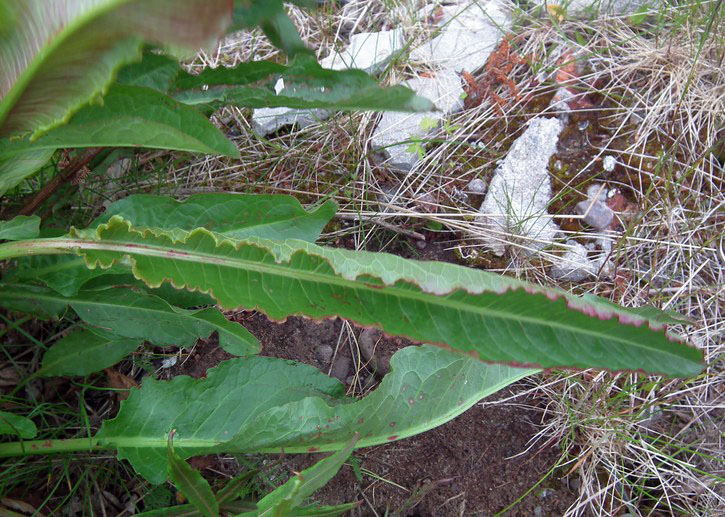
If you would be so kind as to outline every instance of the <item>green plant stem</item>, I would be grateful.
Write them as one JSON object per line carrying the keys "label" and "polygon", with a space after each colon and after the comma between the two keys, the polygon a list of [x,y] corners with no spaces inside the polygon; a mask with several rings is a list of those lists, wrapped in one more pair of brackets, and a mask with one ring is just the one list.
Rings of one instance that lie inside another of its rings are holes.
{"label": "green plant stem", "polygon": [[32,455],[58,453],[93,451],[108,449],[113,449],[113,447],[104,447],[99,444],[97,439],[93,438],[78,438],[76,439],[44,440],[29,440],[6,443],[0,443],[0,457],[11,457]]}
{"label": "green plant stem", "polygon": [[34,255],[67,254],[72,252],[72,247],[68,244],[61,244],[72,241],[72,239],[32,239],[30,240],[7,242],[0,245],[0,260],[5,260],[23,256]]}

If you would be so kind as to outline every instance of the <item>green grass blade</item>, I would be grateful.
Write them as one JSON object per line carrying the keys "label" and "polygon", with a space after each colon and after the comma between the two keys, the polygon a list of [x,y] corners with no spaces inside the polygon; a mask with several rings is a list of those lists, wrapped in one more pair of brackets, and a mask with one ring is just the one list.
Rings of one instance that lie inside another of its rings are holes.
{"label": "green grass blade", "polygon": [[311,467],[295,475],[282,485],[267,495],[257,503],[257,512],[242,515],[257,516],[280,516],[289,515],[292,510],[297,508],[308,498],[327,483],[339,470],[350,455],[358,438],[357,433],[345,447],[320,461]]}

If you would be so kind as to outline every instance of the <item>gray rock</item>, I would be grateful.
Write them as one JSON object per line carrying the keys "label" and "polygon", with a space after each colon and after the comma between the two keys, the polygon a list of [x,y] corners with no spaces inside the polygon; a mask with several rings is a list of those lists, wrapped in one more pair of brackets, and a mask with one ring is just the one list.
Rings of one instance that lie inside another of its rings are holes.
{"label": "gray rock", "polygon": [[351,365],[351,361],[349,357],[338,355],[333,364],[330,374],[333,377],[343,382],[347,379]]}
{"label": "gray rock", "polygon": [[482,195],[486,193],[487,187],[484,181],[480,178],[476,178],[471,181],[467,186],[468,192],[479,195]]}
{"label": "gray rock", "polygon": [[528,254],[546,246],[557,238],[559,230],[547,213],[547,207],[551,198],[551,186],[547,166],[556,149],[559,135],[564,126],[557,118],[545,118],[539,117],[529,121],[527,130],[514,142],[505,158],[497,169],[489,187],[486,197],[480,208],[480,221],[491,231],[491,235],[484,237],[484,245],[498,255],[503,255],[507,242],[515,241]]}
{"label": "gray rock", "polygon": [[584,216],[584,222],[593,228],[600,230],[606,229],[611,223],[614,217],[614,212],[605,204],[600,201],[595,201],[588,200],[577,203],[576,208],[577,213]]}
{"label": "gray rock", "polygon": [[442,16],[438,24],[441,28],[441,33],[421,46],[413,50],[410,55],[411,61],[450,69],[460,72],[464,70],[472,72],[484,65],[504,33],[511,25],[511,20],[502,5],[497,1],[485,2],[467,2],[462,5],[441,6]]}
{"label": "gray rock", "polygon": [[577,203],[576,210],[579,215],[584,215],[584,222],[593,228],[598,230],[602,230],[608,228],[614,217],[614,213],[606,204],[600,201],[607,198],[607,190],[599,184],[592,184],[587,191],[588,199]]}
{"label": "gray rock", "polygon": [[383,333],[376,329],[365,329],[361,334],[359,340],[360,349],[364,359],[368,362],[370,369],[375,371],[376,374],[380,375],[384,375],[389,372],[390,367],[389,360],[380,357],[380,353],[376,354],[376,348],[380,339],[383,337]]}
{"label": "gray rock", "polygon": [[430,125],[436,125],[445,116],[463,108],[462,94],[464,93],[459,76],[451,71],[440,71],[433,77],[421,77],[407,81],[406,85],[422,96],[426,97],[434,102],[439,111],[416,113],[385,112],[371,138],[371,143],[374,148],[381,151],[387,158],[386,162],[390,167],[399,169],[403,171],[410,171],[422,158],[416,150],[410,150],[411,142],[417,139],[422,139],[431,132]]}
{"label": "gray rock", "polygon": [[595,276],[599,266],[588,258],[588,249],[581,244],[570,239],[566,244],[570,248],[550,270],[551,276],[556,279],[577,282],[592,278]]}
{"label": "gray rock", "polygon": [[404,48],[405,40],[402,28],[393,30],[371,33],[361,33],[353,35],[347,48],[339,53],[335,52],[320,61],[322,67],[337,70],[351,68],[358,68],[372,74],[378,74],[390,62],[392,58]]}
{"label": "gray rock", "polygon": [[325,345],[320,345],[315,348],[315,353],[317,358],[324,364],[328,364],[333,356],[333,350],[331,346]]}

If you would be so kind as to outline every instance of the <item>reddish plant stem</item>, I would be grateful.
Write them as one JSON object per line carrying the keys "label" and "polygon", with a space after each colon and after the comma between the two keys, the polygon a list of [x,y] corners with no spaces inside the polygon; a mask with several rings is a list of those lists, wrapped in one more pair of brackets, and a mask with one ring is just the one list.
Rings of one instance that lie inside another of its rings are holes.
{"label": "reddish plant stem", "polygon": [[103,149],[101,146],[97,148],[90,148],[76,158],[57,175],[42,188],[41,191],[34,195],[19,212],[18,215],[30,215],[56,191],[63,183],[72,179],[81,169],[89,164]]}

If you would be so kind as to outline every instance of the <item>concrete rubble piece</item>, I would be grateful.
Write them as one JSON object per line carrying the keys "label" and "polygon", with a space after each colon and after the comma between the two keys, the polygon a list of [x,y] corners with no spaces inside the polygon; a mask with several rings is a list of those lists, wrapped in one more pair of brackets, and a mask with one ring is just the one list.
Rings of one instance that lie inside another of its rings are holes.
{"label": "concrete rubble piece", "polygon": [[434,102],[439,111],[417,113],[385,112],[380,121],[371,139],[371,143],[373,147],[382,151],[388,158],[386,164],[392,168],[408,171],[421,159],[417,149],[411,149],[411,144],[427,135],[445,116],[463,108],[463,102],[462,95],[464,91],[459,77],[455,72],[444,70],[439,72],[433,77],[422,77],[410,80],[404,84],[413,90],[419,95],[427,98]]}
{"label": "concrete rubble piece", "polygon": [[589,250],[583,245],[573,240],[569,240],[566,244],[569,249],[566,252],[557,263],[552,266],[550,273],[553,278],[559,280],[566,280],[576,282],[594,278],[596,274],[600,264],[589,259],[588,256]]}
{"label": "concrete rubble piece", "polygon": [[511,20],[497,0],[492,0],[487,2],[465,2],[460,5],[441,6],[432,13],[441,32],[431,40],[413,50],[410,55],[411,61],[459,71],[473,72],[483,66],[503,35],[511,27]]}
{"label": "concrete rubble piece", "polygon": [[526,254],[530,254],[552,243],[558,237],[559,229],[549,216],[546,210],[552,195],[551,183],[547,166],[556,149],[559,136],[564,126],[559,119],[538,117],[529,121],[527,130],[514,142],[505,158],[496,170],[485,199],[480,208],[480,219],[490,231],[483,244],[499,256],[504,254],[507,242],[516,242]]}

